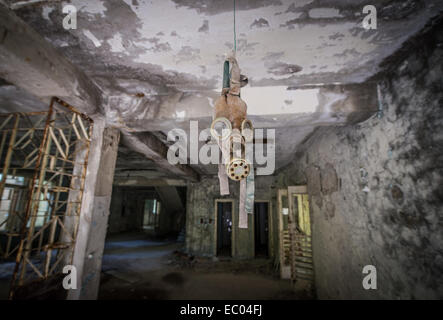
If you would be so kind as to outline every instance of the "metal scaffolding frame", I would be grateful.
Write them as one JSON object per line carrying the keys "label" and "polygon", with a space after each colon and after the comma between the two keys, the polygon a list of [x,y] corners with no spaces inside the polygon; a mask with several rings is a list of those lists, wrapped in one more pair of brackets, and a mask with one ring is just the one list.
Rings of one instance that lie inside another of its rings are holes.
{"label": "metal scaffolding frame", "polygon": [[[61,272],[64,265],[71,264],[78,228],[93,124],[92,120],[58,98],[52,98],[48,112],[0,114],[0,159],[2,174],[0,182],[0,195],[2,195],[8,178],[18,176],[27,178],[24,196],[11,202],[9,213],[4,221],[0,221],[0,228],[3,224],[6,230],[7,242],[4,248],[0,247],[0,253],[5,259],[16,253],[16,263],[11,283],[10,299],[19,287],[25,285],[31,280],[44,279]],[[26,205],[17,206],[17,200]]]}
{"label": "metal scaffolding frame", "polygon": [[[0,131],[1,135],[0,150],[0,163],[2,163],[0,186],[0,195],[2,195],[7,186],[8,175],[16,176],[18,170],[27,175],[34,172],[39,149],[42,142],[43,133],[47,116],[47,112],[37,112],[33,113],[28,113],[0,114]],[[28,195],[26,191],[29,186],[24,185],[22,190],[13,194],[7,215],[3,221],[0,221],[0,227],[5,230],[7,241],[4,246],[0,245],[0,253],[3,258],[7,258],[17,252],[18,245],[14,245],[16,239],[20,237],[20,231],[26,215],[24,203]],[[2,199],[2,208],[4,203]]]}

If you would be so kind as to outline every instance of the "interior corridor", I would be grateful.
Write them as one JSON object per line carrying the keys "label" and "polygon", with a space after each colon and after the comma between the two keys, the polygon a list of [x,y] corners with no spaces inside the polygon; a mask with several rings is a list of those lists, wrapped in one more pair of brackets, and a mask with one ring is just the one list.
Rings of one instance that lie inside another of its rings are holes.
{"label": "interior corridor", "polygon": [[443,0],[123,0],[0,0],[0,300],[203,300],[281,300],[443,300]]}
{"label": "interior corridor", "polygon": [[228,258],[215,259],[209,258],[198,258],[186,255],[180,252],[183,245],[171,239],[167,240],[150,240],[145,233],[126,233],[113,236],[109,236],[106,242],[103,260],[101,281],[98,299],[146,300],[155,299],[193,300],[268,299],[313,299],[308,287],[303,287],[299,284],[296,291],[292,290],[290,282],[280,279],[266,259],[257,259],[250,261],[234,261]]}

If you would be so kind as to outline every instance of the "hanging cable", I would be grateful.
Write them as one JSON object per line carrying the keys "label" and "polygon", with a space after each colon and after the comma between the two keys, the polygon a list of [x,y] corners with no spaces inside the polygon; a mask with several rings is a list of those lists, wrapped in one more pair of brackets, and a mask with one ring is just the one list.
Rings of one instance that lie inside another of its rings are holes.
{"label": "hanging cable", "polygon": [[234,21],[234,51],[236,54],[236,19],[235,21],[236,15],[236,0],[234,0],[233,19]]}

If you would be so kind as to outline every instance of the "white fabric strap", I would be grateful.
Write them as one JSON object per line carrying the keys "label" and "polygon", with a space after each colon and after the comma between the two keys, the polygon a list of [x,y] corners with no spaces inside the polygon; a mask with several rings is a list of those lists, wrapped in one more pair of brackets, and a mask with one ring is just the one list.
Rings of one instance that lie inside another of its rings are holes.
{"label": "white fabric strap", "polygon": [[226,169],[227,157],[229,156],[226,143],[222,140],[220,138],[217,142],[222,152],[221,159],[221,163],[219,163],[218,168],[218,175],[220,187],[220,195],[229,195],[229,184],[228,177],[226,173]]}
{"label": "white fabric strap", "polygon": [[239,210],[239,228],[242,229],[247,229],[248,227],[248,216],[245,209],[246,203],[246,179],[242,179],[241,181],[240,179],[240,189]]}
{"label": "white fabric strap", "polygon": [[227,176],[225,167],[227,167],[223,164],[221,162],[218,166],[218,175],[220,186],[220,195],[229,195],[229,185],[228,176]]}
{"label": "white fabric strap", "polygon": [[245,210],[247,214],[253,214],[254,212],[254,198],[255,190],[254,169],[252,163],[250,166],[250,172],[246,179],[246,199]]}

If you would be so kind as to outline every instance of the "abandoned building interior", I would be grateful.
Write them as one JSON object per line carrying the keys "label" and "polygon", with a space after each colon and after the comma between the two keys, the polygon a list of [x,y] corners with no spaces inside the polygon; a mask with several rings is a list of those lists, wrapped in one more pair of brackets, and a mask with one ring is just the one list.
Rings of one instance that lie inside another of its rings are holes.
{"label": "abandoned building interior", "polygon": [[[212,299],[443,299],[443,2],[439,0],[304,0],[208,1],[178,0],[92,0],[88,1],[0,0],[0,299],[135,299],[139,300]],[[246,157],[248,145],[256,152],[250,162]],[[206,162],[210,154],[228,162]],[[368,23],[366,5],[376,10]],[[219,124],[231,134],[224,136]],[[234,150],[238,136],[240,148]],[[176,144],[184,136],[184,145]]]}

